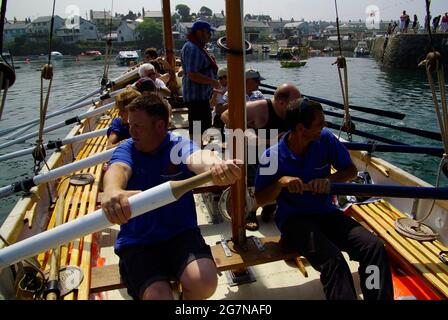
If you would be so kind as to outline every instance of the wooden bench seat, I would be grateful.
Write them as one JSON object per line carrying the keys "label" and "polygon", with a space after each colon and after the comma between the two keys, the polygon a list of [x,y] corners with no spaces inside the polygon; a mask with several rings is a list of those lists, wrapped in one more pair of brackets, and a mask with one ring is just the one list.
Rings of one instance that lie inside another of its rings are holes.
{"label": "wooden bench seat", "polygon": [[396,231],[393,224],[398,217],[407,217],[385,200],[379,200],[373,203],[352,205],[348,213],[360,221],[364,221],[368,226],[374,232],[385,241],[387,250],[389,254],[399,266],[407,272],[416,275],[441,298],[448,298],[448,265],[444,264],[439,258],[440,251],[448,250],[440,241],[426,241],[422,242],[409,238],[403,236]]}
{"label": "wooden bench seat", "polygon": [[[232,254],[232,257],[227,257],[221,244],[217,244],[211,247],[211,249],[218,271],[225,271],[229,270],[242,269],[246,267],[282,260],[287,260],[294,259],[301,272],[307,277],[307,273],[301,259],[296,252],[286,249],[279,244],[280,236],[273,236],[275,237],[257,238],[265,249],[261,252],[256,246],[253,240],[249,236],[247,239],[247,250],[236,250],[232,241],[228,241],[227,244]],[[90,293],[95,293],[124,288],[123,284],[120,277],[118,264],[115,264],[92,268],[91,273],[91,278]]]}

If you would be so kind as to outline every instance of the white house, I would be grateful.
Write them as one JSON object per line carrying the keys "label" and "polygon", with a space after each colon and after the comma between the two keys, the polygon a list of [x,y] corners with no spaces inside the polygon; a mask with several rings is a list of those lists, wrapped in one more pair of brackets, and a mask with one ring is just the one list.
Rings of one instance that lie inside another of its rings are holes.
{"label": "white house", "polygon": [[193,26],[193,22],[182,22],[176,21],[176,24],[172,27],[173,33],[173,37],[174,35],[174,31],[178,37],[175,37],[182,40],[185,40],[189,32],[191,32],[192,26]]}
{"label": "white house", "polygon": [[130,20],[125,20],[124,22],[123,20],[117,30],[117,42],[128,42],[141,40],[141,37],[139,33],[136,29],[138,25],[138,23],[134,21]]}
{"label": "white house", "polygon": [[59,28],[56,32],[56,36],[61,39],[65,43],[70,44],[75,43],[79,41],[97,41],[99,38],[99,34],[97,28],[95,24],[79,16],[75,16],[75,17],[65,23],[63,27]]}
{"label": "white house", "polygon": [[[46,37],[48,36],[50,32],[52,16],[45,16],[44,17],[40,17],[32,21],[30,26],[27,28],[27,32],[30,36],[37,37]],[[60,17],[61,16],[56,15],[54,18],[54,22],[53,33],[56,30],[60,28],[65,24],[65,20]]]}
{"label": "white house", "polygon": [[26,36],[27,32],[27,29],[30,24],[26,23],[22,21],[18,21],[13,23],[8,23],[4,25],[4,41],[6,42],[11,41],[16,38],[23,36]]}
{"label": "white house", "polygon": [[147,11],[143,9],[142,11],[143,13],[142,17],[144,18],[142,19],[154,19],[159,21],[163,21],[163,12],[161,11]]}

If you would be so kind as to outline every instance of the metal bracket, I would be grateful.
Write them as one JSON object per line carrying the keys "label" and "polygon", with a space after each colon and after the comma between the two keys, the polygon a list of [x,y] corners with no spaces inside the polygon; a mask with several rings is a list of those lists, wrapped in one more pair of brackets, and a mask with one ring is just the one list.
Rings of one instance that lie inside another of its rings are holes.
{"label": "metal bracket", "polygon": [[233,256],[232,255],[232,253],[229,247],[228,248],[228,243],[224,236],[222,234],[221,237],[221,241],[218,241],[217,244],[221,244],[221,246],[222,246],[226,256],[229,257]]}
{"label": "metal bracket", "polygon": [[238,274],[231,270],[227,271],[225,271],[225,273],[229,286],[237,286],[241,284],[255,282],[256,280],[255,276],[250,268],[246,268],[243,272],[239,273]]}
{"label": "metal bracket", "polygon": [[259,251],[265,251],[265,248],[258,237],[254,236],[250,236],[249,238],[251,238],[258,250]]}

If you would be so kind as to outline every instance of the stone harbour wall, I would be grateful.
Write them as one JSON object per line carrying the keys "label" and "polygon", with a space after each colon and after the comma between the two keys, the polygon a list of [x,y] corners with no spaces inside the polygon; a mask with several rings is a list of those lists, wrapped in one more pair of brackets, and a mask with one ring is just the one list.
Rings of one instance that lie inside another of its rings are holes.
{"label": "stone harbour wall", "polygon": [[[418,63],[425,57],[430,47],[429,43],[430,43],[428,34],[397,34],[388,38],[386,47],[384,49],[385,37],[376,38],[371,47],[371,53],[375,59],[381,61],[385,67],[392,68],[400,68],[415,69],[418,67]],[[442,54],[443,62],[444,64],[448,64],[448,34],[442,34],[432,34],[433,38],[434,48]]]}

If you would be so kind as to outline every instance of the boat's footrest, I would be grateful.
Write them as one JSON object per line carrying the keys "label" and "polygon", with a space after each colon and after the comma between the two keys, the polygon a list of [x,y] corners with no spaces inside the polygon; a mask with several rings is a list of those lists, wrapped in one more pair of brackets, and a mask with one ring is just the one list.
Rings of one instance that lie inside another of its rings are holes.
{"label": "boat's footrest", "polygon": [[395,219],[406,216],[389,203],[383,200],[379,200],[375,202],[366,204],[357,204],[352,206],[347,212],[358,220],[366,223],[368,227],[386,243],[386,248],[392,260],[408,273],[418,276],[429,289],[442,298],[448,298],[448,266],[441,261],[439,257],[441,251],[448,250],[440,241],[426,241],[422,242],[403,236],[396,231],[394,227]]}
{"label": "boat's footrest", "polygon": [[[289,260],[299,257],[298,253],[292,250],[284,248],[280,242],[280,236],[273,236],[275,237],[255,238],[248,237],[245,248],[237,248],[231,240],[227,241],[226,245],[229,250],[225,249],[223,245],[219,243],[211,248],[215,262],[219,271],[224,271],[244,268],[250,266],[262,264],[282,260]],[[301,260],[296,260],[296,262],[299,266],[301,270],[302,268]],[[253,239],[257,239],[254,242]]]}
{"label": "boat's footrest", "polygon": [[[298,253],[292,250],[284,248],[281,244],[279,235],[274,237],[258,238],[247,237],[247,248],[236,249],[232,241],[227,241],[226,244],[231,255],[227,257],[224,247],[220,244],[214,245],[211,249],[218,271],[223,271],[241,269],[251,266],[272,262],[283,260],[294,260],[302,274],[306,277],[308,276],[303,262],[303,258],[299,257]],[[90,294],[95,293],[124,288],[124,284],[121,281],[118,264],[92,268],[91,275],[91,279]]]}

